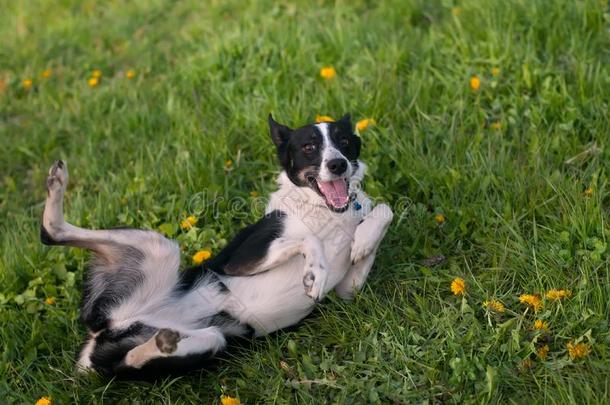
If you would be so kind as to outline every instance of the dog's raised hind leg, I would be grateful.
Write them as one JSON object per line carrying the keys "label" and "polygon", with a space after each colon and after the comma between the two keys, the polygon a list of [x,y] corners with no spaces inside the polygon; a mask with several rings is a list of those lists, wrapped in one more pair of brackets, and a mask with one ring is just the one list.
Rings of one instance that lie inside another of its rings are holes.
{"label": "dog's raised hind leg", "polygon": [[159,234],[152,231],[136,229],[124,229],[94,230],[77,227],[65,221],[63,209],[64,194],[68,183],[68,170],[67,165],[63,160],[58,160],[50,168],[46,184],[47,194],[41,229],[41,241],[48,245],[64,245],[84,248],[92,250],[106,257],[111,256],[116,253],[113,249],[124,246],[164,253],[168,250],[173,252],[175,245]]}
{"label": "dog's raised hind leg", "polygon": [[77,227],[64,220],[63,201],[68,181],[68,171],[66,163],[62,161],[56,161],[50,168],[46,184],[47,194],[41,229],[41,241],[48,245],[64,245],[84,248],[95,252],[85,279],[81,315],[86,325],[94,332],[109,326],[112,310],[120,304],[124,307],[119,317],[112,321],[127,322],[137,314],[149,300],[129,301],[126,298],[142,296],[134,293],[138,288],[142,291],[149,291],[145,296],[150,297],[153,291],[155,296],[168,294],[178,278],[180,253],[178,245],[160,234],[149,230],[127,229],[94,230]]}
{"label": "dog's raised hind leg", "polygon": [[41,240],[44,244],[51,245],[64,245],[84,248],[96,251],[103,250],[103,245],[114,244],[134,245],[133,235],[128,236],[121,233],[121,230],[91,230],[78,227],[66,222],[64,218],[63,201],[69,178],[67,163],[61,160],[57,160],[50,168],[46,183],[47,191],[47,196],[45,204],[41,229]]}
{"label": "dog's raised hind leg", "polygon": [[51,167],[46,181],[47,195],[45,204],[41,229],[41,239],[44,244],[52,245],[59,244],[62,237],[65,232],[66,225],[63,212],[63,200],[68,181],[68,175],[67,164],[61,160],[57,160]]}
{"label": "dog's raised hind leg", "polygon": [[63,245],[86,248],[95,251],[102,250],[103,245],[115,243],[116,244],[133,245],[133,237],[127,237],[121,234],[121,230],[112,230],[108,231],[98,230],[91,230],[78,227],[66,222],[64,218],[63,201],[69,178],[67,163],[61,160],[57,160],[51,167],[46,182],[47,194],[40,233],[42,243],[49,245]]}

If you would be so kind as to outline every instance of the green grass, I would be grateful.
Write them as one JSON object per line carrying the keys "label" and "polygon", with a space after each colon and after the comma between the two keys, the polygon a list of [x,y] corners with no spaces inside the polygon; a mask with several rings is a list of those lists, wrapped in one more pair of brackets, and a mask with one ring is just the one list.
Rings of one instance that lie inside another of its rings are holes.
{"label": "green grass", "polygon": [[[59,403],[211,403],[223,392],[249,403],[404,403],[417,402],[486,403],[602,403],[610,396],[610,256],[608,252],[610,191],[608,182],[610,121],[610,12],[606,1],[524,1],[444,0],[303,2],[279,5],[271,1],[183,1],[60,1],[20,2],[1,0],[0,25],[0,394],[1,402],[29,403],[46,394]],[[316,114],[375,118],[378,124],[363,133],[363,158],[370,167],[366,188],[371,195],[389,202],[397,213],[365,290],[349,305],[332,296],[295,330],[280,332],[229,352],[215,369],[151,384],[102,380],[74,375],[75,354],[85,335],[77,314],[87,255],[80,250],[42,247],[38,237],[46,170],[57,157],[68,160],[72,173],[66,208],[69,220],[86,227],[138,226],[173,232],[184,248],[185,260],[200,247],[216,251],[243,225],[256,219],[258,210],[230,206],[225,201],[256,191],[266,197],[273,189],[277,166],[265,122],[271,110],[279,121],[294,126],[313,121]],[[573,296],[557,304],[546,300],[537,315],[518,302],[522,293],[543,293],[551,288],[570,288]],[[584,360],[570,360],[565,344],[578,339],[592,347]],[[185,234],[177,229],[186,212],[201,217],[197,229]],[[449,287],[453,277],[465,278],[468,293],[463,298],[452,296]],[[481,303],[492,298],[502,301],[508,310],[500,315],[485,312]],[[544,343],[551,347],[546,362],[534,357],[529,369],[523,363]],[[338,77],[327,83],[318,76],[320,67],[335,66]],[[99,86],[90,89],[86,81],[96,67],[104,72]],[[447,261],[431,269],[420,264],[423,259],[442,254]],[[534,319],[544,319],[551,327],[548,333],[533,331]],[[468,82],[473,74],[481,78],[480,91],[472,91]],[[33,88],[24,90],[21,80],[33,78]],[[441,227],[433,219],[440,212],[447,218]],[[131,81],[123,74],[130,68],[138,73]],[[217,216],[209,206],[221,197]],[[225,171],[225,160],[234,160],[233,170]],[[39,76],[51,67],[51,78]]]}

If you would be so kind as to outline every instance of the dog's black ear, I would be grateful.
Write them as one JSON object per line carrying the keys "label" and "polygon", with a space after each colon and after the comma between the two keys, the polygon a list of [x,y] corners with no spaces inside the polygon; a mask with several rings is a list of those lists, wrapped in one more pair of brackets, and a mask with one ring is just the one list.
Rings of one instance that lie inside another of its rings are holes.
{"label": "dog's black ear", "polygon": [[286,169],[288,169],[291,161],[289,155],[288,140],[292,132],[290,128],[284,125],[277,123],[273,118],[270,113],[268,119],[269,122],[271,138],[276,146],[279,159],[282,166]]}
{"label": "dog's black ear", "polygon": [[361,140],[358,136],[354,135],[353,137],[354,141],[353,142],[356,156],[358,157],[360,156],[361,146]]}
{"label": "dog's black ear", "polygon": [[274,144],[278,147],[285,144],[289,137],[292,131],[289,127],[278,123],[273,119],[272,114],[269,114],[268,120],[270,129],[270,134]]}
{"label": "dog's black ear", "polygon": [[339,125],[349,129],[351,131],[353,127],[352,126],[351,119],[351,115],[348,113],[347,113],[339,120],[337,122]]}

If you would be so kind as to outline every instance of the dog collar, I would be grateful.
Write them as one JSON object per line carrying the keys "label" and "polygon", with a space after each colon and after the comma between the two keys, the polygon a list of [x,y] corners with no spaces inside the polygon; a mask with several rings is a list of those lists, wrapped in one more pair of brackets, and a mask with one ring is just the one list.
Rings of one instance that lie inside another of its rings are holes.
{"label": "dog collar", "polygon": [[359,211],[361,208],[362,210],[362,206],[356,199],[356,193],[351,193],[350,196],[350,202],[352,203],[354,210]]}

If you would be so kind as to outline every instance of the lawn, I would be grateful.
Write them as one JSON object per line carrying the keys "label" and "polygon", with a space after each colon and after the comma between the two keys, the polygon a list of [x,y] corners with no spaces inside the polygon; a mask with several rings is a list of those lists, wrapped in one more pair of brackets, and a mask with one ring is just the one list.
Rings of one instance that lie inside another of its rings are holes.
{"label": "lawn", "polygon": [[[607,1],[526,1],[444,0],[301,2],[291,4],[268,1],[21,1],[0,0],[0,403],[31,403],[45,395],[56,403],[218,403],[222,394],[240,398],[243,403],[603,403],[610,395],[610,184],[610,11]],[[295,127],[313,121],[318,113],[337,118],[349,111],[355,121],[371,117],[376,123],[361,132],[364,161],[370,166],[365,190],[392,206],[396,215],[365,289],[349,304],[332,295],[298,327],[234,347],[209,370],[150,383],[114,381],[74,374],[75,357],[85,333],[78,319],[80,290],[88,255],[79,249],[43,247],[38,236],[47,167],[57,158],[67,159],[72,174],[66,205],[68,220],[86,227],[133,226],[160,230],[180,241],[186,265],[196,251],[206,249],[215,254],[240,227],[257,219],[279,171],[265,119],[270,111],[281,122]],[[191,230],[182,230],[178,224],[191,214],[199,220]],[[336,77],[325,79],[319,75],[322,67],[335,67]],[[565,298],[547,293],[552,289],[563,290]]]}

